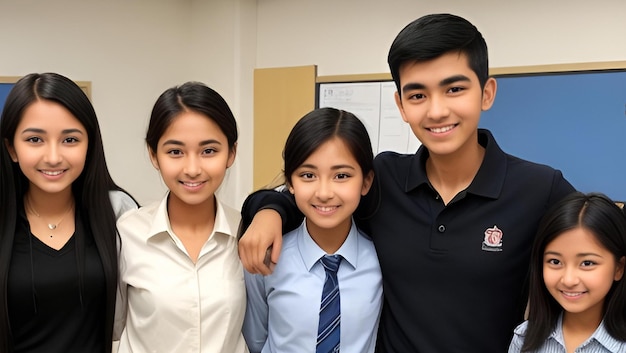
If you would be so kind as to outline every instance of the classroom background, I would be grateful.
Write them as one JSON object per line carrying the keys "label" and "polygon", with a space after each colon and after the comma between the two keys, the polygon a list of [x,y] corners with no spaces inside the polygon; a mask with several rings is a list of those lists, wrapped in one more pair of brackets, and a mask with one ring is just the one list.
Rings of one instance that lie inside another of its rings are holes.
{"label": "classroom background", "polygon": [[599,0],[592,3],[580,0],[524,1],[479,0],[473,1],[447,0],[433,1],[411,0],[129,0],[86,1],[82,0],[0,0],[0,76],[20,76],[33,72],[58,72],[75,80],[91,82],[91,98],[101,123],[108,165],[115,180],[130,192],[143,204],[160,199],[166,189],[150,163],[143,140],[151,108],[159,94],[167,88],[191,80],[203,81],[224,95],[238,120],[240,135],[237,159],[221,190],[221,199],[237,209],[253,188],[253,71],[258,68],[317,65],[317,75],[338,75],[387,73],[386,55],[393,38],[410,21],[427,13],[448,12],[465,17],[478,27],[488,43],[491,67],[499,67],[616,61],[626,60],[626,2],[622,0]]}

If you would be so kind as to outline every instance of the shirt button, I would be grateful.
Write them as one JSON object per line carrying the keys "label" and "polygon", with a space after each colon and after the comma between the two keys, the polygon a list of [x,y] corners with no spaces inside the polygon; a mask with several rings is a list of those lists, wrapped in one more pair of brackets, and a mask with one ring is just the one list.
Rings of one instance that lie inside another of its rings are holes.
{"label": "shirt button", "polygon": [[438,231],[441,233],[445,232],[446,229],[444,225],[443,224],[438,226]]}

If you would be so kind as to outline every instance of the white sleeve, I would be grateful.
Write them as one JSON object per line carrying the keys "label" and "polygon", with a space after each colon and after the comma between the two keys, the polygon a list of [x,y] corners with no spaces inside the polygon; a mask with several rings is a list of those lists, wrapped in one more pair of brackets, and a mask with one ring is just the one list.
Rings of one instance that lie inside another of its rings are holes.
{"label": "white sleeve", "polygon": [[109,191],[109,195],[114,212],[117,220],[123,214],[127,211],[133,209],[137,209],[138,207],[136,203],[129,195],[121,191],[115,190],[113,191]]}

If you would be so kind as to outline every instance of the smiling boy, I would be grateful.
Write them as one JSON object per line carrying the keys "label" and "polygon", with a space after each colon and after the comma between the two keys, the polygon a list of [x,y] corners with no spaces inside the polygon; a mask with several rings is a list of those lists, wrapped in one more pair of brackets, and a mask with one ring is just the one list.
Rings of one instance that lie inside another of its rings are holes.
{"label": "smiling boy", "polygon": [[[414,154],[382,153],[375,158],[375,180],[370,194],[355,217],[358,224],[372,236],[378,255],[383,276],[384,302],[379,332],[378,351],[387,353],[426,352],[506,352],[514,327],[522,321],[527,295],[526,281],[530,250],[539,220],[549,206],[574,190],[559,171],[508,155],[500,149],[489,131],[478,128],[481,111],[489,109],[495,99],[497,87],[495,79],[488,76],[487,46],[480,32],[464,18],[448,14],[433,14],[414,20],[398,34],[389,51],[388,62],[397,89],[396,102],[403,117],[423,146]],[[264,210],[253,221],[240,243],[240,256],[245,267],[251,272],[268,273],[272,271],[262,263],[265,250],[273,242],[272,261],[277,261],[280,248],[280,221],[273,210]],[[301,219],[289,195],[268,191],[254,193],[244,204],[243,221],[249,223],[258,209],[276,209],[286,222],[284,229],[292,229]]]}

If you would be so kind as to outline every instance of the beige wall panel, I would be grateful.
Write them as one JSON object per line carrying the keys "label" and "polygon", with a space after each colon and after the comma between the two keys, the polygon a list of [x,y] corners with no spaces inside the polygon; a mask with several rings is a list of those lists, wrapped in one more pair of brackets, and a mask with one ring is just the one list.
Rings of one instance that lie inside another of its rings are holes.
{"label": "beige wall panel", "polygon": [[282,151],[286,138],[296,121],[315,107],[316,65],[292,67],[256,69],[254,73],[254,115],[253,188],[256,190],[268,184],[282,172]]}

